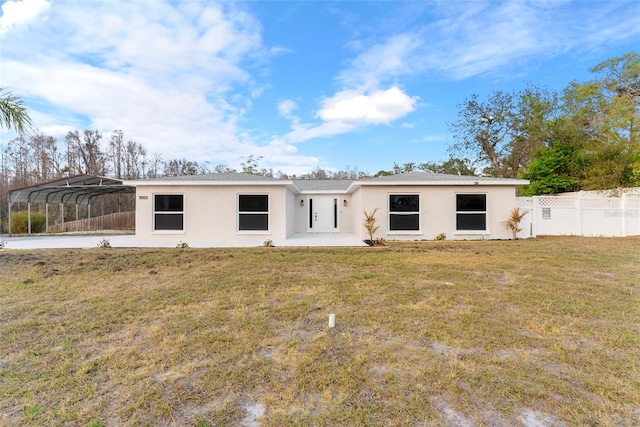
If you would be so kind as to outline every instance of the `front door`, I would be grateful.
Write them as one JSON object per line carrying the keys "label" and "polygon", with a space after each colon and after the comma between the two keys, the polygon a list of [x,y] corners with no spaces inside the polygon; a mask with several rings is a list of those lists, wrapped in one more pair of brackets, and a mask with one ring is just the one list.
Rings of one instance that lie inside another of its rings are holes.
{"label": "front door", "polygon": [[334,196],[322,195],[320,196],[310,196],[308,199],[308,231],[316,233],[338,232],[338,199]]}

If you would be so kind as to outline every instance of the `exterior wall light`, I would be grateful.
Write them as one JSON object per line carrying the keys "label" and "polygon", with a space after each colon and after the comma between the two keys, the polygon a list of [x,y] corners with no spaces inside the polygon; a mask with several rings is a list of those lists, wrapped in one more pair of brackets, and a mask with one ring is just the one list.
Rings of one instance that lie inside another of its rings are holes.
{"label": "exterior wall light", "polygon": [[345,208],[348,204],[347,200],[345,198],[343,201],[343,206],[345,206]]}
{"label": "exterior wall light", "polygon": [[300,205],[301,207],[304,206],[304,199],[301,199],[300,201]]}

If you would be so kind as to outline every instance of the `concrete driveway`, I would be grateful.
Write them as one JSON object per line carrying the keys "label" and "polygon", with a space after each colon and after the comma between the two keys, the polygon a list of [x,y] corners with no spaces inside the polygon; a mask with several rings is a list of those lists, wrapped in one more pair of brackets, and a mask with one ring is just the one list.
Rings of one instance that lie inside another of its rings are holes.
{"label": "concrete driveway", "polygon": [[[175,243],[153,243],[137,241],[134,235],[112,234],[105,235],[91,234],[71,234],[67,235],[43,235],[21,236],[0,236],[0,241],[5,242],[4,249],[36,249],[59,248],[96,248],[103,239],[107,239],[112,247],[133,248],[138,247],[147,248],[175,247],[181,239],[177,238]],[[274,245],[278,247],[331,247],[340,246],[347,247],[368,246],[363,242],[352,235],[344,234],[296,234],[283,241],[274,241]],[[188,242],[190,247],[199,248],[232,247],[254,247],[263,245],[250,242],[225,242],[203,241],[201,242]]]}

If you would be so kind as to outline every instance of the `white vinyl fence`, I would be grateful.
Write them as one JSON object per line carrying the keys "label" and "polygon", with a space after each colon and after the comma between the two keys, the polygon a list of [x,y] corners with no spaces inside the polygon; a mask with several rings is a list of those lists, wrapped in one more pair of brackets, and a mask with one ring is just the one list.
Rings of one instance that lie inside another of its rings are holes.
{"label": "white vinyl fence", "polygon": [[533,237],[543,235],[601,236],[606,237],[640,235],[640,195],[636,193],[625,193],[620,197],[608,197],[593,193],[578,192],[560,196],[546,196],[520,197],[516,198],[516,207],[528,212],[521,223],[522,232],[518,233],[519,238]]}

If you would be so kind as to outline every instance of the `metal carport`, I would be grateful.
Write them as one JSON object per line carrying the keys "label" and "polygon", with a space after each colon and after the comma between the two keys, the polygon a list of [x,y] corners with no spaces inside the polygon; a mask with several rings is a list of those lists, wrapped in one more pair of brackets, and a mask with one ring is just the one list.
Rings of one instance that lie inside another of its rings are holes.
{"label": "metal carport", "polygon": [[[89,205],[89,219],[90,217],[90,206],[97,197],[108,194],[130,194],[135,193],[135,187],[123,185],[123,181],[119,179],[89,175],[79,174],[50,181],[31,186],[13,190],[8,193],[8,215],[9,237],[12,233],[11,214],[12,203],[23,202],[28,203],[28,233],[31,234],[31,203],[46,203],[47,226],[48,228],[48,204],[76,204],[76,217],[78,205]],[[64,222],[64,215],[62,221]]]}

